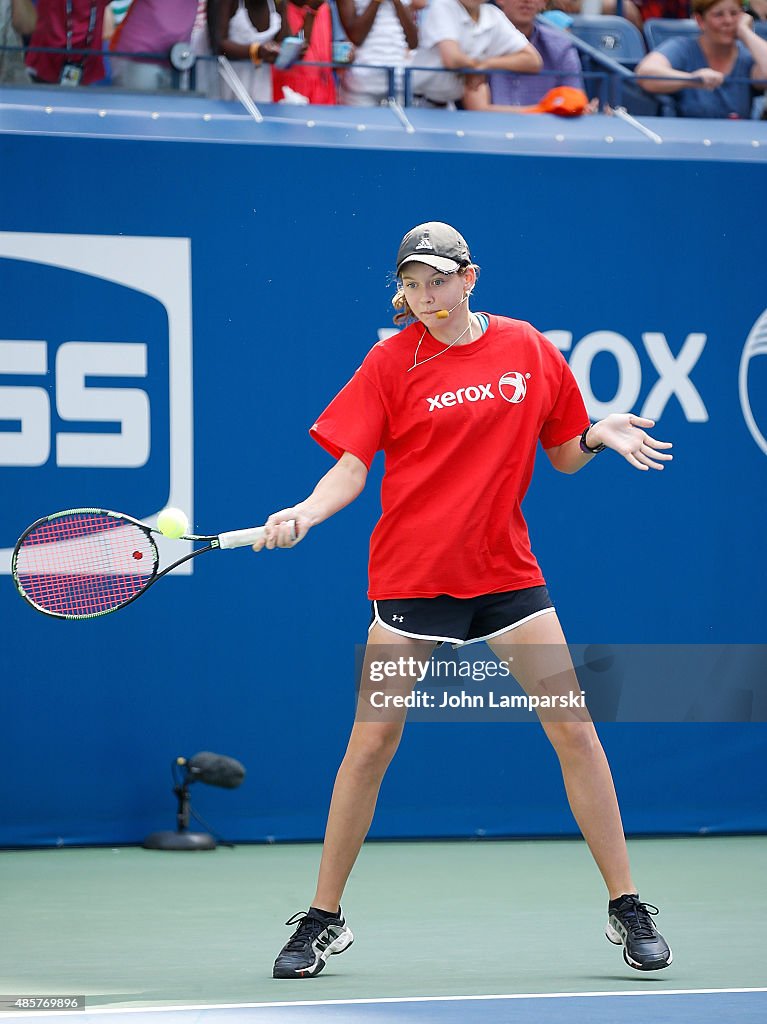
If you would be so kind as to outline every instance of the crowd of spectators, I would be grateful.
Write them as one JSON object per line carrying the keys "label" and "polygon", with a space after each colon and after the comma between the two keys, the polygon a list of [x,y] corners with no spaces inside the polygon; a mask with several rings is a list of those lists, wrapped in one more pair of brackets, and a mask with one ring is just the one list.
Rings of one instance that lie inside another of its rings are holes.
{"label": "crowd of spectators", "polygon": [[[585,89],[577,47],[561,26],[561,18],[583,11],[583,0],[217,0],[0,0],[0,83],[58,83],[69,86],[110,82],[123,88],[155,91],[172,88],[187,65],[173,57],[179,43],[183,58],[226,56],[245,90],[257,102],[282,101],[369,106],[404,97],[404,69],[409,65],[413,104],[429,107],[508,112],[536,107],[552,88]],[[668,96],[678,116],[748,118],[767,77],[767,40],[754,32],[754,18],[767,22],[766,0],[726,0],[622,0],[622,15],[640,27],[646,17],[695,18],[700,33],[674,36],[647,54],[635,70],[645,92]],[[234,97],[211,60],[198,60],[192,82],[197,91],[225,99]],[[615,12],[617,0],[589,0],[589,11]],[[558,12],[557,28],[544,19],[552,9]],[[293,62],[285,60],[286,48],[292,48]]]}

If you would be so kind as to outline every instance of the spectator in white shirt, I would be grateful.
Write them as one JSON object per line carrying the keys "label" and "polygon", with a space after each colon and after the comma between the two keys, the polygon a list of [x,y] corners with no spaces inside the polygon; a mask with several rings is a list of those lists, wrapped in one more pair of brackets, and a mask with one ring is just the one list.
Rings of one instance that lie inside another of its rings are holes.
{"label": "spectator in white shirt", "polygon": [[[348,38],[355,48],[354,64],[339,76],[339,99],[342,104],[357,106],[377,105],[386,100],[389,94],[388,72],[370,67],[355,67],[356,64],[400,68],[406,63],[410,51],[418,46],[418,31],[416,23],[416,12],[427,4],[428,0],[335,0],[339,17]],[[394,87],[398,94],[402,74],[398,71]]]}
{"label": "spectator in white shirt", "polygon": [[[419,29],[419,46],[412,58],[413,67],[448,69],[497,70],[536,73],[542,69],[542,58],[521,32],[515,28],[503,12],[483,0],[431,0]],[[461,100],[464,92],[464,76],[450,71],[413,71],[412,90],[415,103],[426,106],[451,107]]]}

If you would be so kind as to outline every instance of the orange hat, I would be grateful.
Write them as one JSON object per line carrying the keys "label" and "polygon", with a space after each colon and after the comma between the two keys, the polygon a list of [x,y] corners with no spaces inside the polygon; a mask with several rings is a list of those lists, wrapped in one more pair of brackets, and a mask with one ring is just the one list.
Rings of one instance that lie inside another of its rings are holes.
{"label": "orange hat", "polygon": [[551,113],[567,117],[582,115],[588,105],[588,98],[582,90],[576,88],[564,86],[555,88],[546,93],[537,105],[521,108],[520,112],[531,113]]}

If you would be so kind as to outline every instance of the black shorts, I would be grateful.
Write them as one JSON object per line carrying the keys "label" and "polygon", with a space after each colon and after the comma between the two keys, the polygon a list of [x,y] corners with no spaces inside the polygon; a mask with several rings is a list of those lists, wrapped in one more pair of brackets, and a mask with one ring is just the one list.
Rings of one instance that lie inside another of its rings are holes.
{"label": "black shorts", "polygon": [[490,639],[537,616],[554,610],[547,588],[543,585],[530,588],[463,599],[445,595],[429,598],[411,598],[377,601],[371,603],[371,628],[376,623],[397,634],[413,638],[452,643],[457,646]]}

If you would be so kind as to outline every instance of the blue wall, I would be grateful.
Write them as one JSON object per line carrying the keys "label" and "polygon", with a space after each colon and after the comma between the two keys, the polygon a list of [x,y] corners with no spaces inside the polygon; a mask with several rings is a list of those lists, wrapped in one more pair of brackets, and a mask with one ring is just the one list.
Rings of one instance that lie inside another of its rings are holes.
{"label": "blue wall", "polygon": [[[0,387],[38,387],[23,445],[6,435],[19,431],[18,394],[0,390],[0,451],[43,464],[1,466],[0,548],[10,548],[23,527],[43,513],[75,505],[106,505],[146,518],[193,487],[194,526],[203,533],[245,526],[304,496],[331,463],[306,430],[390,321],[390,271],[399,236],[416,221],[444,218],[463,230],[482,269],[475,307],[528,319],[555,338],[577,366],[594,344],[589,383],[601,411],[638,368],[633,408],[639,412],[684,346],[700,353],[659,412],[657,435],[675,441],[676,462],[663,474],[639,474],[608,453],[575,478],[559,476],[541,458],[526,506],[532,539],[568,636],[576,642],[757,643],[763,640],[767,582],[764,564],[767,450],[757,431],[767,434],[767,358],[742,363],[755,429],[750,432],[738,389],[745,343],[763,312],[767,266],[758,204],[764,168],[748,163],[582,159],[321,146],[246,146],[8,134],[0,137],[0,165],[12,169],[13,187],[0,190],[0,287],[4,339],[46,346],[1,349]],[[94,622],[68,624],[34,614],[1,579],[3,771],[0,781],[0,845],[134,842],[171,823],[170,758],[208,748],[238,756],[249,769],[244,787],[231,794],[199,787],[194,804],[223,834],[238,840],[318,838],[353,710],[354,647],[366,633],[366,541],[377,512],[378,465],[362,498],[294,551],[258,557],[240,551],[198,559],[193,574],[167,579],[128,610]],[[412,725],[385,782],[373,836],[573,834],[555,758],[535,725]],[[603,725],[628,832],[765,830],[764,724]],[[67,443],[70,434],[114,434],[116,427],[73,419],[78,377],[72,375],[73,342],[144,345],[148,370],[95,375],[86,355],[81,384],[148,394],[152,450],[139,466],[141,422],[128,395],[122,465],[113,466],[103,437]],[[636,750],[665,784],[648,793]],[[124,280],[152,279],[153,288],[114,283]],[[164,249],[155,238],[190,239]],[[192,350],[192,393],[184,366]],[[35,232],[77,238],[35,239]],[[191,334],[183,324],[191,300]]]}

